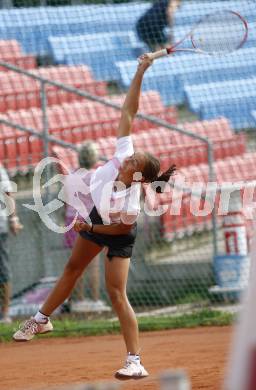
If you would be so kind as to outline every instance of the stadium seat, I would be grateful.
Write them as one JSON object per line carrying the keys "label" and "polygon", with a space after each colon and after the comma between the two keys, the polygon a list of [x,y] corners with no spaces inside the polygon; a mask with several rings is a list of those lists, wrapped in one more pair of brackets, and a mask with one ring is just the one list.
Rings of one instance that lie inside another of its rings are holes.
{"label": "stadium seat", "polygon": [[[0,74],[0,112],[4,112],[8,110],[14,110],[41,106],[40,91],[40,83],[37,81],[20,74],[12,72]],[[105,82],[98,82],[94,80],[89,70],[86,66],[76,67],[64,67],[56,67],[42,68],[31,70],[34,74],[81,89],[89,92],[94,95],[105,96],[107,92]],[[63,91],[52,86],[47,86],[47,96],[49,105],[78,100],[83,99],[77,95]]]}
{"label": "stadium seat", "polygon": [[[53,146],[52,151],[53,155],[57,158],[63,163],[59,165],[59,168],[62,174],[67,174],[67,171],[71,172],[72,171],[76,169],[78,169],[79,165],[77,152],[71,149],[66,149],[59,146]],[[65,165],[65,170],[63,165]]]}
{"label": "stadium seat", "polygon": [[[0,62],[1,60],[9,64],[11,64],[27,70],[36,68],[37,66],[35,57],[31,55],[25,55],[22,51],[20,44],[15,40],[0,40]],[[1,65],[0,70],[3,71],[8,71],[8,69]]]}
{"label": "stadium seat", "polygon": [[[211,228],[211,214],[205,217],[196,217],[192,215],[188,206],[190,205],[191,196],[183,194],[181,213],[177,216],[166,213],[161,217],[162,231],[164,236],[168,239],[172,239],[176,236],[181,236],[190,230],[191,232],[200,231]],[[256,152],[252,153],[244,153],[243,155],[230,157],[223,160],[216,161],[214,165],[217,180],[219,184],[255,180],[256,176],[255,171],[250,168],[256,164]],[[200,164],[198,165],[179,169],[178,174],[185,178],[186,187],[191,188],[193,183],[207,183],[208,181],[209,168],[207,164]],[[160,204],[169,204],[172,198],[172,191],[171,193],[160,195],[159,200]]]}
{"label": "stadium seat", "polygon": [[[86,5],[63,6],[26,8],[1,10],[0,14],[1,32],[2,39],[15,39],[19,41],[26,53],[41,55],[49,54],[49,49],[48,40],[49,36],[79,35],[84,34],[118,32],[131,30],[135,31],[135,24],[139,17],[150,7],[150,3],[146,3],[130,2],[132,3],[116,4]],[[230,4],[234,4],[234,9],[238,10],[250,22],[255,20],[255,8],[251,1],[232,2],[224,1],[210,2],[208,1],[203,3],[198,8],[198,2],[189,2],[189,4],[184,3],[176,13],[175,18],[174,26],[178,28],[186,25],[190,27],[204,15],[212,11],[225,7],[225,3],[228,9],[232,8]]]}
{"label": "stadium seat", "polygon": [[140,15],[150,6],[146,3],[128,3],[123,4],[89,5],[63,6],[32,8],[28,8],[1,10],[0,14],[1,30],[1,36],[5,39],[15,39],[19,41],[26,53],[41,55],[49,54],[48,36],[54,36],[73,35],[84,34],[127,31],[135,28],[135,24]]}
{"label": "stadium seat", "polygon": [[199,115],[201,119],[212,119],[221,116],[223,116],[229,119],[233,128],[237,130],[254,127],[254,122],[250,112],[255,108],[256,100],[256,78],[248,78],[248,79],[228,81],[224,82],[212,83],[198,85],[186,86],[185,91],[186,98],[188,105],[191,110]]}
{"label": "stadium seat", "polygon": [[[111,136],[115,135],[120,119],[120,111],[110,107],[106,107],[97,102],[85,100],[49,106],[47,111],[48,119],[49,131],[52,136],[74,144],[79,144],[88,139],[98,140],[99,139],[106,140],[106,146]],[[19,124],[37,131],[42,131],[42,113],[41,108],[34,107],[29,109],[10,110],[5,112],[7,119],[14,123]],[[167,109],[163,106],[160,95],[153,91],[141,94],[141,111],[146,113],[164,117],[167,115],[167,119],[172,123],[176,123],[176,110],[172,108]],[[153,129],[151,138],[146,134],[140,145],[141,148],[146,139],[148,141],[149,149],[153,154],[155,150],[160,156],[165,140],[170,139],[171,131],[164,129]],[[34,136],[30,136],[28,140],[23,141],[29,144],[29,156],[23,158],[30,161],[30,166],[34,166],[41,158],[43,150],[41,141]],[[153,126],[149,121],[134,120],[134,128],[135,136],[144,130],[148,129]],[[111,96],[110,100],[121,105],[125,95]],[[23,147],[21,138],[15,143],[19,145],[18,158],[21,150],[27,150],[27,146]],[[110,149],[110,153],[103,149],[101,154],[110,158],[114,149]],[[66,82],[72,82],[71,78]],[[161,133],[161,139],[158,138]],[[41,72],[45,72],[44,68]],[[11,141],[6,139],[9,143]]]}
{"label": "stadium seat", "polygon": [[251,113],[252,116],[255,122],[256,125],[256,110],[252,110]]}
{"label": "stadium seat", "polygon": [[175,14],[174,22],[174,26],[193,25],[200,21],[203,16],[218,10],[227,9],[235,10],[245,17],[247,20],[251,21],[256,12],[253,2],[245,0],[236,1],[229,1],[225,0],[221,1],[213,1],[215,2],[208,1],[200,2],[200,6],[198,5],[198,1],[193,1],[193,0],[188,3],[182,2]]}
{"label": "stadium seat", "polygon": [[[111,158],[114,152],[115,138],[116,130],[119,122],[120,112],[112,108],[105,110],[99,103],[91,102],[76,102],[71,104],[56,105],[48,108],[48,121],[50,134],[55,137],[74,144],[80,144],[86,139],[92,139],[97,141],[101,155]],[[202,164],[208,161],[207,147],[205,143],[177,133],[162,127],[154,128],[146,126],[144,127],[138,122],[137,132],[133,134],[135,148],[139,150],[143,149],[157,156],[161,161],[164,170],[168,168],[171,164],[175,164],[180,168],[195,164]],[[218,120],[202,122],[200,127],[200,122],[188,123],[183,127],[202,135],[202,129],[203,134],[213,141],[214,156],[216,160],[226,158],[232,156],[242,155],[246,150],[245,135],[234,135],[227,120],[221,118]],[[42,113],[40,108],[33,108],[29,110],[9,111],[6,115],[11,122],[20,124],[26,127],[42,131]],[[31,137],[31,145],[33,139],[33,148],[32,158],[34,164],[42,154],[42,143],[34,137]],[[155,99],[154,94],[142,94],[142,102],[147,103],[150,95]],[[218,134],[217,129],[222,127],[222,134]],[[119,99],[113,98],[114,102]],[[121,101],[124,98],[118,97]]]}
{"label": "stadium seat", "polygon": [[76,65],[85,64],[91,68],[94,75],[97,80],[104,80],[106,81],[117,80],[118,74],[115,64],[115,62],[126,59],[137,58],[141,51],[141,44],[138,40],[134,32],[127,30],[129,31],[105,32],[94,34],[65,36],[61,37],[49,37],[49,45],[52,56],[56,64],[64,63],[70,65]]}
{"label": "stadium seat", "polygon": [[[204,84],[206,89],[209,82],[209,89],[211,83],[232,80],[249,78],[255,75],[256,67],[256,49],[253,47],[251,48],[239,50],[226,56],[211,56],[203,55],[199,56],[194,54],[182,54],[168,58],[159,59],[147,72],[144,78],[143,85],[143,90],[156,90],[160,93],[165,105],[174,104],[183,104],[186,98],[185,93],[185,87],[192,85]],[[120,83],[124,88],[128,88],[137,65],[137,61],[121,61],[116,64],[119,74]]]}

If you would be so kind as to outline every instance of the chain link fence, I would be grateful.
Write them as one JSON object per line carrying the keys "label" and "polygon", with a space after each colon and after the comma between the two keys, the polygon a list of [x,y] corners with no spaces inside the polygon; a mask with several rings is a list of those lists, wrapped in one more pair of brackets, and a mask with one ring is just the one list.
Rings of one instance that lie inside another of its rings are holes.
{"label": "chain link fence", "polygon": [[[255,145],[256,102],[255,87],[256,54],[255,2],[247,0],[233,1],[181,1],[167,24],[165,10],[152,8],[152,2],[142,2],[69,5],[62,1],[44,4],[16,2],[2,3],[0,37],[0,160],[12,179],[18,184],[17,207],[24,229],[17,237],[9,235],[10,260],[12,272],[12,300],[9,315],[16,317],[34,314],[47,295],[54,282],[62,271],[71,251],[63,236],[47,229],[38,214],[23,205],[33,203],[33,172],[39,161],[47,155],[57,157],[71,172],[79,167],[76,147],[86,140],[96,141],[100,156],[109,159],[113,155],[121,105],[137,64],[137,56],[169,41],[177,42],[204,15],[222,9],[229,9],[239,13],[248,20],[249,32],[248,39],[240,50],[224,56],[212,56],[184,53],[156,61],[145,76],[140,104],[140,114],[134,122],[133,137],[136,150],[145,150],[157,156],[164,170],[174,162],[178,168],[178,173],[166,192],[151,201],[142,202],[142,211],[138,223],[138,238],[131,263],[128,288],[129,299],[137,312],[168,312],[173,306],[207,304],[236,300],[247,281],[249,266],[249,240],[252,233],[249,209],[253,206],[253,182],[256,178],[254,167],[256,162]],[[74,316],[82,312],[95,312],[107,317],[112,315],[109,300],[104,289],[104,262],[102,255],[79,282],[73,294],[55,314]],[[215,179],[219,186],[226,182],[224,192],[200,190],[200,186]],[[65,205],[50,217],[61,226],[65,224]],[[61,187],[55,185],[49,189],[49,197],[45,202],[58,198]],[[228,202],[224,195],[233,190],[231,182],[244,182]],[[55,164],[48,177],[66,172]],[[161,206],[167,207],[165,213],[158,215],[153,211]],[[220,212],[228,205],[226,212]]]}

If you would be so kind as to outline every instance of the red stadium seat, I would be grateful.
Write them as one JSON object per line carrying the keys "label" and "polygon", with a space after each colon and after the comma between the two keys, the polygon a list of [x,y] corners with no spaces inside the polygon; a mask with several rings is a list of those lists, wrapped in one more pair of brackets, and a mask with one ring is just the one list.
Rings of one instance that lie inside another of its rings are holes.
{"label": "red stadium seat", "polygon": [[[60,160],[66,167],[68,171],[72,171],[78,168],[79,167],[78,156],[76,151],[69,149],[68,150],[59,146],[53,146],[52,151],[54,156]],[[68,172],[63,168],[65,167],[61,164],[60,163],[59,168],[59,169],[62,174],[67,174]]]}
{"label": "red stadium seat", "polygon": [[[40,83],[37,81],[20,74],[11,71],[6,73],[0,74],[0,112],[5,112],[8,110],[14,110],[41,106],[40,89]],[[37,75],[87,91],[95,95],[103,96],[107,94],[106,84],[102,82],[98,82],[93,79],[89,70],[86,66],[78,67],[60,67],[42,68],[31,70],[36,75]],[[81,100],[83,99],[79,96],[49,85],[47,87],[47,96],[48,104],[50,105]]]}

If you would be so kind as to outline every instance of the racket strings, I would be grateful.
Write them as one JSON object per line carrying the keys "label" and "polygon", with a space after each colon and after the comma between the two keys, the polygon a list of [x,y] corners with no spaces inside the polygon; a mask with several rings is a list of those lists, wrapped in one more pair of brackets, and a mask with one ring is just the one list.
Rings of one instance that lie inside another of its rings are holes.
{"label": "racket strings", "polygon": [[191,35],[191,39],[194,47],[209,53],[227,52],[231,52],[239,48],[243,43],[246,38],[247,33],[247,29],[246,25],[241,18],[237,14],[229,11],[218,13],[208,16],[198,24]]}

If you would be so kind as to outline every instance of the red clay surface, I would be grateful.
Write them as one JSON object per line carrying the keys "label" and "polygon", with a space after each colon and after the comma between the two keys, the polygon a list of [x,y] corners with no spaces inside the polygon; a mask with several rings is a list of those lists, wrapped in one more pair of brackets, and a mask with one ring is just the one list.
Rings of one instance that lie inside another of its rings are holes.
{"label": "red clay surface", "polygon": [[[122,366],[125,355],[125,351],[121,335],[56,339],[35,339],[26,343],[18,343],[14,342],[0,344],[0,390],[43,389],[48,389],[54,386],[70,384],[72,390],[72,384],[79,383],[103,381],[113,381],[118,382],[113,376],[114,371]],[[157,382],[157,375],[167,368],[184,368],[190,377],[193,390],[205,389],[210,390],[220,390],[224,375],[232,332],[230,327],[206,327],[200,328],[141,333],[141,342],[143,363],[151,375],[148,379],[132,381],[119,382],[122,390],[148,390],[159,389]]]}

